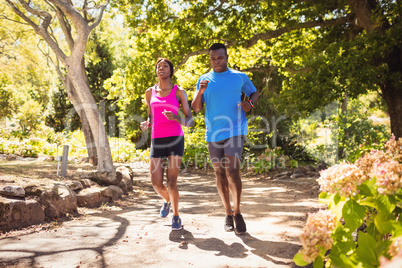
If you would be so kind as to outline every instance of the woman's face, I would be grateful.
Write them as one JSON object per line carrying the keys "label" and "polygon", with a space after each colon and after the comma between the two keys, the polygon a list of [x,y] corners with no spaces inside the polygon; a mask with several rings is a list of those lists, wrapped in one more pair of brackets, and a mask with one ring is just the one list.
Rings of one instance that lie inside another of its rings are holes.
{"label": "woman's face", "polygon": [[170,68],[169,64],[165,61],[164,62],[163,60],[159,62],[156,67],[156,71],[158,78],[170,78],[170,73],[171,75]]}

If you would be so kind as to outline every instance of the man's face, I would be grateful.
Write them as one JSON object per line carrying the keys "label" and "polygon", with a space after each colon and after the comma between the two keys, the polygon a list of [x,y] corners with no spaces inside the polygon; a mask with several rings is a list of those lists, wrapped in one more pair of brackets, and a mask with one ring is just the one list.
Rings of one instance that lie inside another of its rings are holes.
{"label": "man's face", "polygon": [[223,48],[216,50],[211,50],[209,53],[211,65],[214,71],[217,72],[223,72],[228,70],[227,62],[228,60],[228,56]]}

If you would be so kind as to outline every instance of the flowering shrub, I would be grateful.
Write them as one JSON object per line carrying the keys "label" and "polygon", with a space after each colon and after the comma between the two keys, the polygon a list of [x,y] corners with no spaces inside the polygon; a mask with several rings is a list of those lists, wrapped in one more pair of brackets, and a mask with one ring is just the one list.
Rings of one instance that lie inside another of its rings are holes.
{"label": "flowering shrub", "polygon": [[301,252],[305,261],[310,262],[315,260],[319,256],[321,252],[324,253],[332,247],[333,240],[331,237],[331,233],[335,227],[337,223],[336,216],[329,211],[320,210],[319,212],[313,214],[309,214],[306,225],[300,237],[302,244],[302,248]]}
{"label": "flowering shrub", "polygon": [[402,260],[402,223],[401,219],[402,207],[402,139],[396,140],[393,135],[390,140],[383,146],[382,150],[374,150],[362,156],[354,164],[345,162],[331,167],[321,172],[318,182],[321,188],[320,201],[327,205],[328,210],[309,215],[306,225],[300,237],[303,248],[295,255],[294,262],[301,267],[313,262],[314,267],[381,267],[391,267]]}
{"label": "flowering shrub", "polygon": [[338,193],[341,196],[348,197],[356,195],[360,191],[356,188],[363,183],[367,178],[363,173],[361,169],[354,165],[349,163],[344,162],[340,164],[333,166],[321,172],[320,178],[317,180],[320,185],[320,191],[326,192],[332,194]]}

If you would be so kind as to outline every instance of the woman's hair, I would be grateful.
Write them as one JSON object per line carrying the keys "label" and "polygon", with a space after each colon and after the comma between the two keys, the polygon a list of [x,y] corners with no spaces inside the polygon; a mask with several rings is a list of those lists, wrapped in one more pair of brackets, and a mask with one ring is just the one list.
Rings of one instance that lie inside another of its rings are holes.
{"label": "woman's hair", "polygon": [[158,59],[155,66],[155,72],[157,72],[157,67],[159,63],[163,61],[167,62],[170,68],[170,78],[172,78],[173,74],[173,64],[169,59],[165,58],[158,58]]}

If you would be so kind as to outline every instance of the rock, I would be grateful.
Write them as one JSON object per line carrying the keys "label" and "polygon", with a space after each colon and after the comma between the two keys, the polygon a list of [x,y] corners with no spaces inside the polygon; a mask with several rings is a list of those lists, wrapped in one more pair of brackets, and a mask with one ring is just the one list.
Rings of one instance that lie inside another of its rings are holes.
{"label": "rock", "polygon": [[94,186],[96,185],[97,187],[97,184],[93,181],[89,179],[81,179],[80,182],[85,190],[85,188],[91,188],[89,187]]}
{"label": "rock", "polygon": [[273,177],[273,181],[288,179],[290,178],[289,175],[289,173],[280,173],[282,174],[278,174]]}
{"label": "rock", "polygon": [[71,182],[67,183],[67,185],[71,190],[76,191],[80,190],[84,188],[83,184],[79,181],[69,181]]}
{"label": "rock", "polygon": [[319,171],[327,169],[327,164],[324,162],[320,162],[322,163],[317,164],[317,171]]}
{"label": "rock", "polygon": [[306,170],[304,168],[300,167],[301,168],[296,168],[293,170],[293,174],[296,175],[305,175]]}
{"label": "rock", "polygon": [[316,170],[317,169],[312,166],[308,165],[308,166],[303,167],[308,171],[315,172]]}
{"label": "rock", "polygon": [[133,179],[134,175],[131,169],[124,166],[119,166],[116,170],[116,175],[117,177],[121,177],[121,180],[119,184],[118,185],[123,191],[124,194],[128,194],[128,191],[131,191],[133,188]]}
{"label": "rock", "polygon": [[123,191],[120,187],[112,185],[109,186],[105,188],[100,191],[102,195],[108,197],[113,200],[117,200],[118,199],[123,195]]}
{"label": "rock", "polygon": [[305,174],[311,177],[319,177],[320,175],[320,173],[315,171],[309,171]]}
{"label": "rock", "polygon": [[295,179],[303,177],[305,177],[305,174],[293,174],[289,177],[292,179]]}
{"label": "rock", "polygon": [[17,158],[17,156],[12,154],[8,154],[10,155],[6,155],[6,160],[9,161],[16,160]]}
{"label": "rock", "polygon": [[55,160],[55,157],[53,156],[41,156],[40,157],[39,156],[37,160],[39,161],[50,162],[51,162]]}
{"label": "rock", "polygon": [[117,173],[115,172],[93,172],[93,173],[89,175],[89,178],[99,184],[103,185],[118,185],[122,179],[122,176],[117,176]]}
{"label": "rock", "polygon": [[0,197],[0,231],[10,231],[8,230],[23,228],[32,225],[42,223],[45,219],[45,214],[41,206],[37,201],[33,200],[18,200],[8,199]]}
{"label": "rock", "polygon": [[45,191],[45,187],[39,184],[40,183],[31,182],[33,183],[29,183],[23,186],[25,191],[25,195],[28,196],[36,196],[38,197],[42,195]]}
{"label": "rock", "polygon": [[89,158],[87,157],[81,157],[79,160],[80,163],[88,163],[89,162]]}
{"label": "rock", "polygon": [[54,184],[53,186],[46,188],[45,192],[39,197],[39,202],[44,208],[45,214],[47,218],[59,218],[63,216],[67,213],[73,214],[77,213],[77,197],[74,191],[73,191],[67,186],[63,184]]}
{"label": "rock", "polygon": [[0,194],[4,196],[19,197],[25,197],[25,190],[20,186],[14,186],[8,185],[1,188],[0,189]]}
{"label": "rock", "polygon": [[87,188],[82,190],[78,193],[77,194],[77,205],[80,207],[88,207],[88,208],[100,206],[102,204],[110,201],[112,199],[109,197],[105,196],[101,194],[101,188],[96,187],[90,187],[92,188]]}

